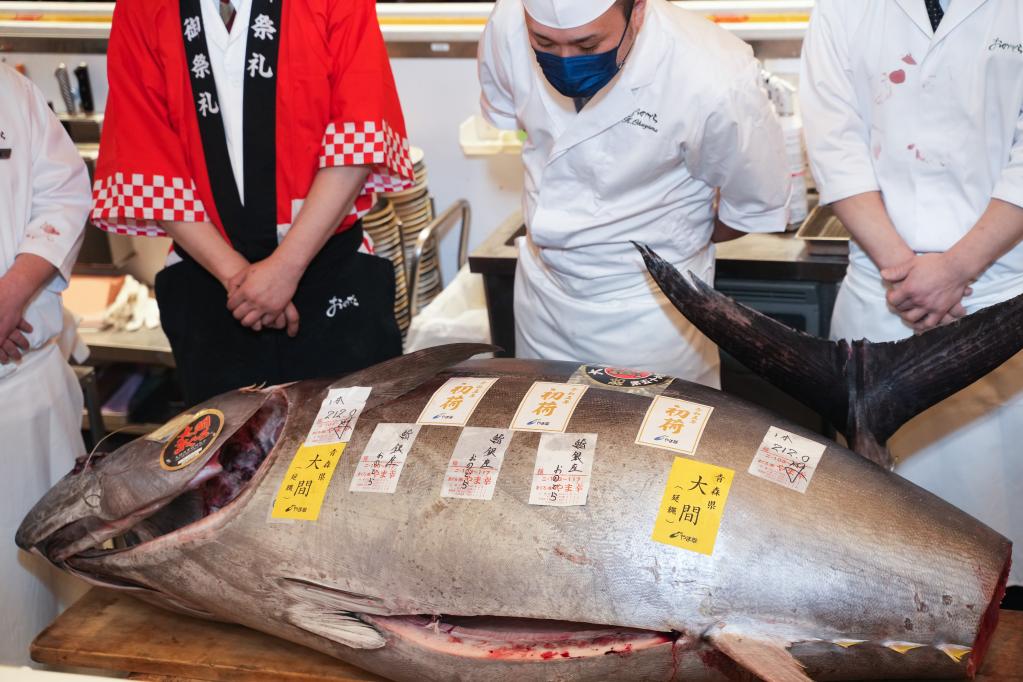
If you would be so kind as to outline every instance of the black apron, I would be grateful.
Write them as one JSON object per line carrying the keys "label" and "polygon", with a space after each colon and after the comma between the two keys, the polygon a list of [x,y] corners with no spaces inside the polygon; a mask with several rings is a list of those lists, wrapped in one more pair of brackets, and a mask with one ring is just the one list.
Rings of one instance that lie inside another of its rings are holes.
{"label": "black apron", "polygon": [[[241,386],[343,375],[401,354],[401,336],[394,314],[395,284],[391,261],[359,252],[363,236],[360,223],[329,240],[308,267],[292,300],[301,317],[298,336],[292,339],[282,330],[253,331],[242,326],[226,307],[227,296],[223,286],[176,243],[175,249],[183,261],[162,270],[156,277],[155,290],[163,327],[170,341],[187,402],[194,404]],[[247,37],[247,67],[243,107],[244,203],[234,179],[216,88],[210,62],[199,0],[180,0],[184,44],[201,136],[215,205],[232,246],[252,263],[267,258],[277,248],[276,205],[276,77],[282,0],[254,0]]]}

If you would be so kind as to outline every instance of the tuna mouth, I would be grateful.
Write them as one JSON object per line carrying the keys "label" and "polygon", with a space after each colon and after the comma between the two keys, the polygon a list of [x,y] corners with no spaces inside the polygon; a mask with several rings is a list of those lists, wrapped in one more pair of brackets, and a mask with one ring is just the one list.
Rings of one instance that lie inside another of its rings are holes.
{"label": "tuna mouth", "polygon": [[92,559],[123,552],[196,524],[228,507],[266,473],[270,457],[284,427],[288,410],[288,401],[283,392],[272,392],[258,411],[222,445],[181,491],[171,498],[155,502],[123,519],[112,522],[101,522],[94,517],[80,519],[65,526],[37,546],[53,563],[67,562],[72,565],[75,559]]}

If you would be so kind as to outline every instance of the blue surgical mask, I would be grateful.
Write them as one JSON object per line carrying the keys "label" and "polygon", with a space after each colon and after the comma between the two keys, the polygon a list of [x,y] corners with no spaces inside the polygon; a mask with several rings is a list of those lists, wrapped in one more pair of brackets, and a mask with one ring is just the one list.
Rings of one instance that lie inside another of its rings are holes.
{"label": "blue surgical mask", "polygon": [[627,34],[628,22],[617,47],[604,53],[563,57],[545,52],[534,50],[539,65],[545,77],[558,92],[567,97],[576,98],[588,98],[593,96],[613,79],[620,68],[617,62],[617,53]]}

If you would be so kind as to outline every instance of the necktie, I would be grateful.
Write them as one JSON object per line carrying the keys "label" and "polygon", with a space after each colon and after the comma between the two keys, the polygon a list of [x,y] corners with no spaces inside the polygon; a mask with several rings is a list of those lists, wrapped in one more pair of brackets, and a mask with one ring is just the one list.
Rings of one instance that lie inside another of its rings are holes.
{"label": "necktie", "polygon": [[925,3],[933,30],[936,32],[944,16],[944,10],[943,10],[939,0],[925,0]]}
{"label": "necktie", "polygon": [[236,12],[231,0],[220,0],[220,13],[229,32],[232,27]]}

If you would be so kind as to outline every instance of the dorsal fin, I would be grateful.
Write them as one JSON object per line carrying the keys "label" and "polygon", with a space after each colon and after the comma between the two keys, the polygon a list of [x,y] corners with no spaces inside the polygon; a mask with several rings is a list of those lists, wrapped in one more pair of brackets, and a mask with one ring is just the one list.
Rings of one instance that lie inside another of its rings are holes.
{"label": "dorsal fin", "polygon": [[950,325],[901,341],[888,343],[829,341],[796,331],[728,298],[694,276],[688,279],[648,247],[637,245],[654,280],[682,314],[716,344],[752,370],[819,413],[846,437],[854,451],[889,469],[894,464],[885,444],[898,428],[924,410],[978,380],[1023,349],[1023,296],[988,308]]}
{"label": "dorsal fin", "polygon": [[367,404],[366,410],[398,398],[415,389],[441,372],[451,367],[480,354],[500,351],[498,347],[485,344],[460,343],[431,347],[389,360],[346,376],[331,384],[332,389],[350,386],[373,386],[373,391]]}

